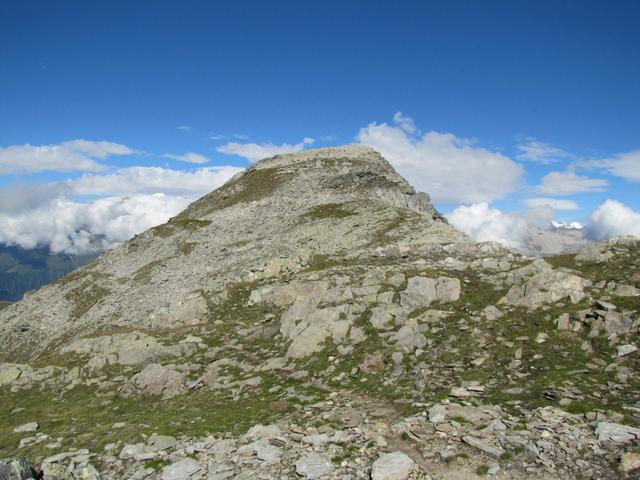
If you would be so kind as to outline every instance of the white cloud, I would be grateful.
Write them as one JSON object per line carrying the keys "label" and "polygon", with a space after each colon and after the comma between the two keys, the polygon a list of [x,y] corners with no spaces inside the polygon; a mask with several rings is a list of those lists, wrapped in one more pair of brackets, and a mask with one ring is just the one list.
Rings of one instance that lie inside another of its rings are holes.
{"label": "white cloud", "polygon": [[191,131],[191,127],[186,125],[182,125],[184,126],[178,126],[177,129],[183,131],[187,133],[190,133]]}
{"label": "white cloud", "polygon": [[636,150],[631,152],[620,154],[610,160],[610,172],[615,175],[633,181],[640,182],[640,150]]}
{"label": "white cloud", "polygon": [[531,198],[523,200],[523,203],[529,208],[545,207],[549,207],[555,210],[578,210],[579,208],[578,204],[574,200],[559,199],[539,197],[537,198]]}
{"label": "white cloud", "polygon": [[415,134],[418,130],[412,118],[408,116],[406,116],[401,112],[399,111],[394,114],[393,119],[394,123],[403,130],[410,134]]}
{"label": "white cloud", "polygon": [[578,161],[573,163],[572,167],[601,170],[613,175],[635,182],[640,182],[640,150],[633,151],[617,154],[609,158]]}
{"label": "white cloud", "polygon": [[125,195],[139,193],[158,193],[200,196],[209,192],[219,187],[234,175],[244,170],[243,168],[228,166],[204,167],[193,171],[174,170],[158,167],[132,167],[118,170],[113,173],[104,175],[90,174],[85,174],[77,179],[69,180],[65,182],[72,193],[82,195]]}
{"label": "white cloud", "polygon": [[609,239],[619,235],[633,235],[640,238],[640,213],[633,210],[622,203],[615,200],[608,199],[597,209],[591,214],[586,230],[587,236],[592,239],[598,241]]}
{"label": "white cloud", "polygon": [[280,154],[297,152],[303,150],[305,146],[314,143],[314,139],[306,136],[302,141],[296,144],[289,144],[285,143],[280,145],[269,143],[256,144],[258,143],[244,143],[230,142],[215,149],[220,153],[236,155],[247,158],[251,163]]}
{"label": "white cloud", "polygon": [[125,145],[104,141],[73,140],[54,145],[33,146],[28,144],[0,147],[0,174],[21,173],[32,173],[46,171],[58,171],[62,172],[81,171],[99,171],[104,169],[104,165],[97,162],[114,155],[129,155],[135,152]]}
{"label": "white cloud", "polygon": [[172,154],[169,153],[162,155],[166,158],[174,159],[175,160],[190,163],[198,164],[202,164],[206,163],[210,161],[210,159],[198,153],[189,152],[182,155]]}
{"label": "white cloud", "polygon": [[11,214],[26,210],[35,208],[48,203],[54,199],[70,193],[70,189],[67,185],[60,183],[51,183],[49,184],[23,184],[11,185],[0,189],[0,214],[6,213]]}
{"label": "white cloud", "polygon": [[523,171],[520,166],[504,155],[482,148],[474,146],[472,141],[460,138],[448,133],[428,132],[420,137],[409,136],[405,129],[384,123],[380,124],[372,123],[358,132],[357,139],[359,143],[372,147],[380,153],[411,183],[418,189],[429,193],[435,202],[448,203],[477,203],[489,201],[506,195],[514,190],[520,182]]}
{"label": "white cloud", "polygon": [[52,252],[62,252],[74,254],[105,250],[116,246],[134,235],[154,226],[163,223],[184,209],[193,200],[189,198],[160,194],[148,195],[143,194],[126,197],[111,197],[85,203],[76,202],[62,198],[56,199],[47,204],[12,216],[0,215],[0,243],[15,244],[27,249],[42,245],[49,245]]}
{"label": "white cloud", "polygon": [[529,234],[529,229],[527,221],[515,215],[508,214],[494,208],[483,202],[467,206],[460,206],[445,216],[452,225],[459,230],[469,235],[477,241],[495,241],[516,249],[525,250],[525,241]]}
{"label": "white cloud", "polygon": [[607,180],[603,179],[591,178],[579,175],[572,171],[556,171],[548,174],[543,177],[540,185],[535,188],[535,191],[547,195],[568,195],[585,192],[599,192],[604,190],[609,184]]}
{"label": "white cloud", "polygon": [[[16,244],[26,248],[48,245],[53,252],[80,253],[108,249],[151,227],[164,222],[181,211],[193,200],[219,187],[234,175],[245,169],[229,166],[201,168],[190,172],[154,167],[135,167],[117,170],[107,175],[85,174],[79,178],[58,183],[23,185],[0,189],[0,243]],[[70,200],[69,195],[95,195],[108,197],[83,203]]]}
{"label": "white cloud", "polygon": [[517,146],[518,151],[517,158],[520,160],[529,161],[545,165],[556,162],[558,159],[571,157],[571,153],[547,143],[539,141],[534,138],[527,138],[525,141]]}
{"label": "white cloud", "polygon": [[[553,210],[545,205],[522,212],[505,213],[484,203],[467,206],[461,206],[444,216],[452,225],[459,230],[469,235],[477,241],[496,241],[526,253],[535,254],[536,244],[531,242],[531,232],[537,229],[549,230],[550,224],[569,226],[579,230],[582,225],[577,222],[558,222],[553,220]],[[617,201],[609,199],[592,213],[583,229],[585,238],[595,241],[600,241],[609,239],[619,235],[633,235],[640,238],[640,213]]]}

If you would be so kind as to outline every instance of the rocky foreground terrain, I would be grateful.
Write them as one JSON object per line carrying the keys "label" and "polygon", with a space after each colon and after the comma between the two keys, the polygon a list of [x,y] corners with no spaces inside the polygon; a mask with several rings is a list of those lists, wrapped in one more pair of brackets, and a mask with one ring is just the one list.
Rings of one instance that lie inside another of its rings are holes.
{"label": "rocky foreground terrain", "polygon": [[476,243],[447,224],[430,204],[428,195],[415,192],[377,153],[359,146],[310,151],[263,160],[167,222],[142,234],[73,273],[0,310],[0,412],[0,479],[43,477],[47,479],[374,479],[585,479],[640,478],[640,392],[638,339],[640,302],[640,241],[630,236],[587,247],[577,254],[541,259],[528,258],[494,243]]}

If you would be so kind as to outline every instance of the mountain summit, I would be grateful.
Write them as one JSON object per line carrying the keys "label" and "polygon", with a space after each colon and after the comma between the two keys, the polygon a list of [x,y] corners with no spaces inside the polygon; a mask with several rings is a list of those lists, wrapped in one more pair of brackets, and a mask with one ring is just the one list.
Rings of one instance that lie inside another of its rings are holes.
{"label": "mountain summit", "polygon": [[[640,438],[640,391],[638,341],[640,301],[640,243],[629,236],[589,247],[577,254],[535,260],[491,242],[477,243],[448,224],[433,207],[427,194],[416,192],[377,152],[362,146],[349,146],[282,155],[260,161],[164,224],[148,230],[83,267],[0,311],[0,416],[0,457],[27,456],[52,479],[144,478],[166,480],[276,478],[405,480],[481,477],[489,473],[507,479],[614,478],[613,464],[629,473],[639,465],[634,446]],[[0,475],[25,465],[0,461]]]}
{"label": "mountain summit", "polygon": [[[366,147],[348,146],[273,157],[259,162],[218,189],[195,202],[175,218],[138,236],[100,257],[96,262],[26,297],[23,301],[7,310],[0,321],[0,358],[41,351],[56,341],[116,327],[173,328],[205,322],[212,307],[230,284],[294,272],[326,259],[348,261],[363,257],[379,258],[381,249],[419,244],[424,249],[439,248],[444,244],[471,241],[447,225],[431,205],[428,195],[416,192],[379,154]],[[403,227],[404,234],[385,235],[397,227]]]}

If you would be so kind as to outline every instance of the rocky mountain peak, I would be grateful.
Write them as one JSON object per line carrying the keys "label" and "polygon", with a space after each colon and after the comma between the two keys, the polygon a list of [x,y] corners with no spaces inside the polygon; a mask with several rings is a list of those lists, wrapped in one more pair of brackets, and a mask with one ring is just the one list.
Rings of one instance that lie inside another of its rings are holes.
{"label": "rocky mountain peak", "polygon": [[27,297],[2,313],[0,358],[8,352],[24,351],[24,344],[37,344],[41,350],[62,337],[82,335],[107,328],[126,328],[134,326],[154,328],[200,321],[208,313],[213,298],[223,294],[228,284],[263,275],[277,275],[306,268],[320,258],[356,258],[363,255],[375,256],[377,248],[388,247],[385,231],[414,224],[406,233],[406,240],[438,244],[443,240],[470,243],[468,239],[448,226],[432,206],[427,194],[417,192],[377,152],[360,145],[306,151],[265,159],[230,180],[226,184],[195,202],[173,219],[140,235],[102,256],[95,262]]}
{"label": "rocky mountain peak", "polygon": [[542,259],[528,258],[492,242],[476,243],[441,219],[425,194],[417,193],[378,153],[364,147],[352,146],[281,155],[258,162],[166,223],[146,231],[89,264],[0,311],[0,474],[27,466],[21,461],[3,464],[1,458],[28,455],[53,479],[101,478],[91,463],[99,464],[111,478],[187,479],[204,478],[358,478],[387,479],[472,478],[492,472],[506,479],[573,478],[612,478],[611,462],[622,452],[621,468],[631,471],[638,460],[631,448],[640,438],[638,331],[640,327],[640,242],[634,238],[619,238],[574,254]]}
{"label": "rocky mountain peak", "polygon": [[280,203],[288,204],[290,209],[302,209],[324,204],[368,200],[381,202],[430,214],[434,217],[439,217],[426,193],[417,193],[393,168],[380,154],[368,147],[352,145],[348,146],[310,150],[297,153],[279,155],[262,160],[233,178],[224,186],[199,200],[179,216],[193,218],[206,217],[217,210],[231,208],[238,205],[244,208],[246,203],[257,203],[269,209]]}

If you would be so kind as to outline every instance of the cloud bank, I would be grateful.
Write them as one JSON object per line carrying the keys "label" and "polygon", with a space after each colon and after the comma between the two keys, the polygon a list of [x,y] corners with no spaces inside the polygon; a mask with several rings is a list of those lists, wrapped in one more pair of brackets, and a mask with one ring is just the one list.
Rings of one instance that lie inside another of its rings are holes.
{"label": "cloud bank", "polygon": [[184,209],[193,199],[156,193],[152,195],[140,194],[127,197],[110,197],[86,203],[76,202],[63,198],[58,198],[45,205],[10,216],[0,215],[0,243],[15,244],[27,249],[42,245],[49,245],[51,251],[55,253],[63,252],[73,254],[102,251],[114,247],[138,233],[164,222]]}
{"label": "cloud bank", "polygon": [[[530,232],[532,228],[538,228],[549,229],[554,215],[554,210],[544,205],[522,212],[503,212],[484,203],[465,206],[461,206],[444,216],[452,225],[459,230],[469,235],[477,241],[495,241],[527,253],[535,253],[529,251]],[[606,240],[621,235],[633,235],[640,238],[640,214],[632,209],[617,201],[609,199],[597,208],[589,217],[586,225],[583,230],[584,238],[595,241]]]}
{"label": "cloud bank", "polygon": [[586,230],[586,234],[588,238],[598,241],[609,239],[619,235],[633,235],[640,238],[640,213],[636,212],[619,201],[608,199],[591,214]]}
{"label": "cloud bank", "polygon": [[98,161],[104,160],[111,156],[131,155],[135,152],[127,146],[111,142],[102,141],[72,140],[55,145],[32,146],[28,144],[0,147],[0,174],[33,173],[48,171],[68,172],[79,171],[101,171],[106,167]]}
{"label": "cloud bank", "polygon": [[[177,214],[197,198],[220,186],[244,168],[226,166],[201,168],[193,171],[182,171],[156,167],[134,167],[121,169],[106,175],[86,174],[76,179],[53,184],[16,186],[0,189],[0,243],[19,245],[25,249],[48,245],[52,251],[73,254],[102,251],[116,246],[136,234],[166,221]],[[74,195],[105,196],[85,203],[68,199]]]}
{"label": "cloud bank", "polygon": [[398,112],[394,117],[394,125],[372,123],[359,131],[356,138],[359,143],[372,147],[379,152],[413,185],[419,190],[428,192],[436,203],[473,203],[488,202],[504,196],[514,191],[521,181],[523,170],[521,166],[502,154],[483,148],[475,146],[473,141],[457,137],[451,133],[428,132],[421,136],[412,135],[417,129],[410,118]]}
{"label": "cloud bank", "polygon": [[495,208],[490,207],[486,202],[465,206],[461,206],[445,216],[454,227],[472,237],[477,241],[495,241],[520,250],[524,249],[524,241],[528,235],[528,223],[523,219],[503,212]]}

